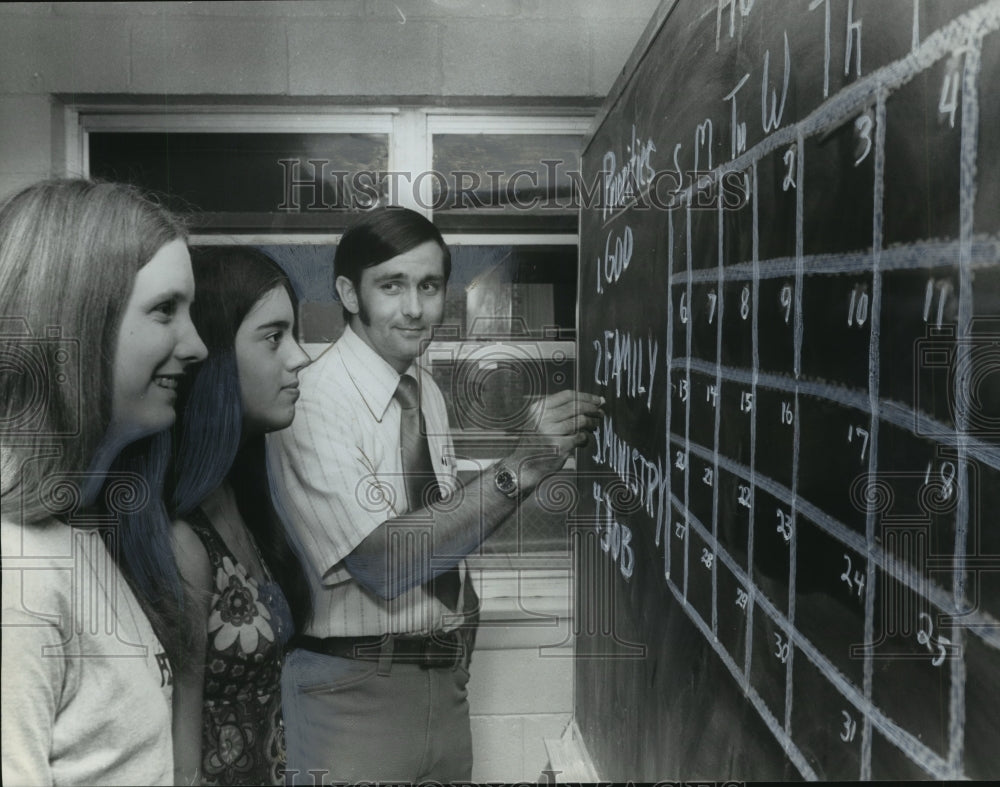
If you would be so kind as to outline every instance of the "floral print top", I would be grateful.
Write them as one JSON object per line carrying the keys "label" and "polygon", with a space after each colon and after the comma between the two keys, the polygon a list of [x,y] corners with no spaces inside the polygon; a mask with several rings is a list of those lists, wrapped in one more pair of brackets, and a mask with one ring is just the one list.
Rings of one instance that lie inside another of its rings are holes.
{"label": "floral print top", "polygon": [[202,783],[210,785],[282,784],[286,755],[281,710],[280,679],[283,649],[293,631],[291,613],[286,600],[278,585],[272,581],[259,582],[239,563],[201,510],[194,510],[189,518],[190,525],[205,546],[215,575],[207,632],[202,725]]}

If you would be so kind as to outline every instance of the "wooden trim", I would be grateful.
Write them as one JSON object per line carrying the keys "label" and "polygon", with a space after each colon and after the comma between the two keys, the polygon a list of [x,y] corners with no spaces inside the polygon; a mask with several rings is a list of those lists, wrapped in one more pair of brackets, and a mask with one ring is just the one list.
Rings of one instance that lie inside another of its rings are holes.
{"label": "wooden trim", "polygon": [[550,117],[502,115],[435,114],[428,113],[427,125],[429,137],[438,134],[494,134],[498,135],[519,134],[582,135],[586,133],[591,122],[592,112],[579,116],[568,116],[562,115]]}
{"label": "wooden trim", "polygon": [[[342,237],[341,233],[317,233],[307,232],[285,233],[195,233],[190,234],[190,243],[194,245],[337,245]],[[445,243],[450,246],[484,245],[519,245],[542,246],[553,245],[576,246],[579,242],[579,235],[571,233],[541,234],[522,233],[462,234],[442,233]]]}
{"label": "wooden trim", "polygon": [[572,782],[583,783],[595,783],[601,780],[587,749],[578,726],[574,717],[559,739],[548,739],[544,741],[549,758],[549,766],[547,770],[553,780],[560,783]]}
{"label": "wooden trim", "polygon": [[243,111],[229,107],[171,107],[168,111],[146,112],[135,111],[135,107],[101,107],[95,110],[77,104],[73,109],[79,114],[81,127],[89,131],[137,132],[219,133],[223,134],[268,132],[285,133],[362,133],[391,134],[393,130],[393,117],[397,112],[395,108],[385,107],[336,112],[300,112],[262,108],[254,108]]}

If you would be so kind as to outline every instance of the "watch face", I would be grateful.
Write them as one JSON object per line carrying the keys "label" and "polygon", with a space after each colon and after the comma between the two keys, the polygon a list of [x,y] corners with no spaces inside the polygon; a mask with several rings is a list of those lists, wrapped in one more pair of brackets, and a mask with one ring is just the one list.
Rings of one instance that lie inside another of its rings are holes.
{"label": "watch face", "polygon": [[498,489],[505,494],[509,494],[515,491],[517,487],[516,480],[512,472],[505,468],[498,470],[495,477],[495,481]]}

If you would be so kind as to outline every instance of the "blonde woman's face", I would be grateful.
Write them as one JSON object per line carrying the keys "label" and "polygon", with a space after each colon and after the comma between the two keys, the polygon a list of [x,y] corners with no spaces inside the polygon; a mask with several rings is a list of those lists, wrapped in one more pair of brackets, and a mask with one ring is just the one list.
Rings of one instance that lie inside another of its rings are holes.
{"label": "blonde woman's face", "polygon": [[114,360],[111,432],[118,440],[131,441],[168,428],[174,421],[178,381],[190,364],[205,359],[207,352],[190,319],[190,307],[196,295],[189,253],[183,240],[174,240],[164,245],[136,274],[131,293],[123,314]]}

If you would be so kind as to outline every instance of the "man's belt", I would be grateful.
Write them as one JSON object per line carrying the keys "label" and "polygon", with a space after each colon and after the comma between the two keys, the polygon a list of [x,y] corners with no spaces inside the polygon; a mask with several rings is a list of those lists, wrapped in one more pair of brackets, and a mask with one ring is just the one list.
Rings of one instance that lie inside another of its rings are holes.
{"label": "man's belt", "polygon": [[416,664],[423,668],[451,668],[466,661],[465,641],[458,631],[436,632],[426,637],[399,635],[318,638],[306,635],[295,635],[289,643],[289,648],[301,648],[324,655],[360,660],[378,661],[385,658],[394,663]]}

